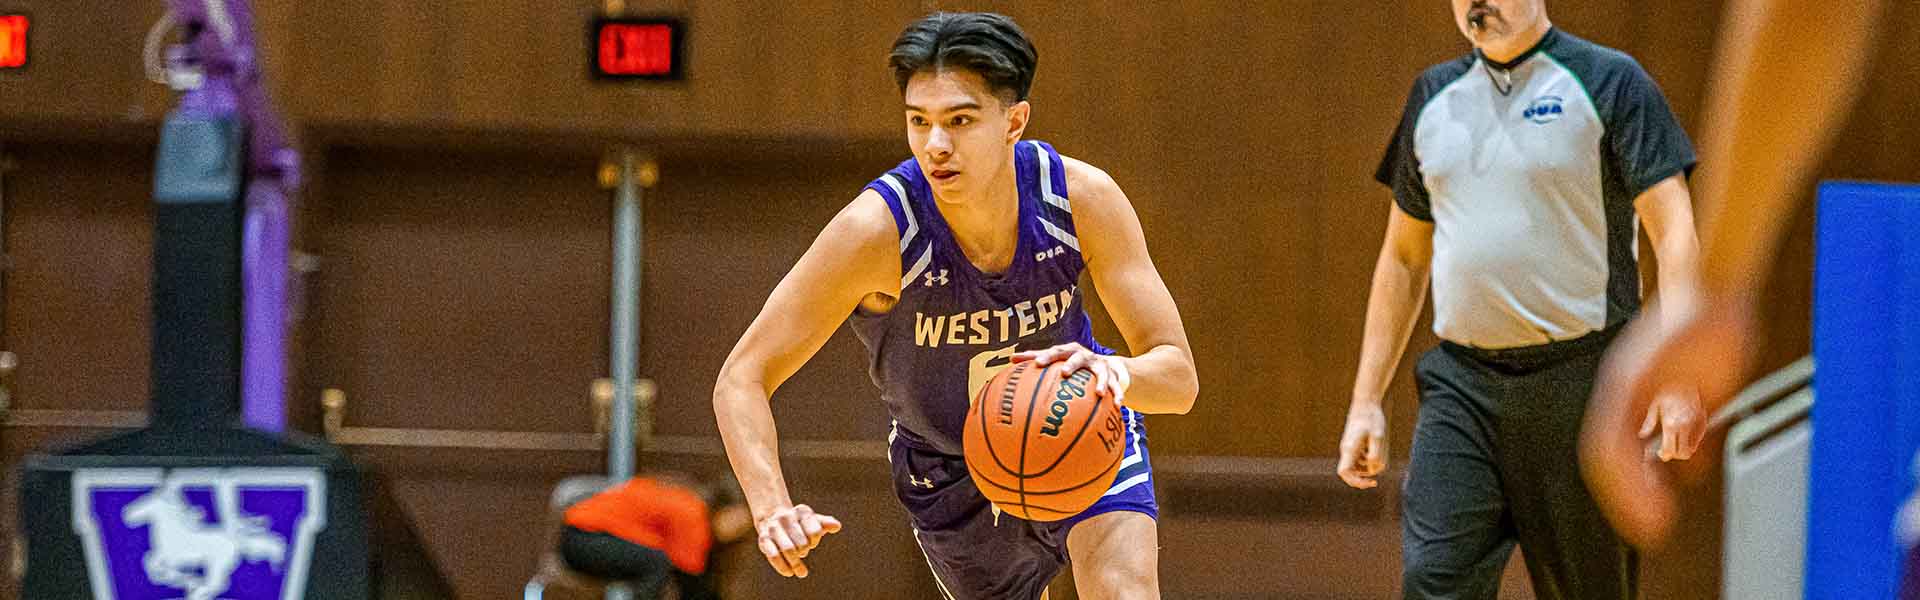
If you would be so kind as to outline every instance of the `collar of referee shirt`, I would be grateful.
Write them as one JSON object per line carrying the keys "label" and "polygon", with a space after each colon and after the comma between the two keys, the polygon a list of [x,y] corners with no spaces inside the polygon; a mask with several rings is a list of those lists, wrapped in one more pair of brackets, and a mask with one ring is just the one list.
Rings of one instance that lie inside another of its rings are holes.
{"label": "collar of referee shirt", "polygon": [[1478,59],[1494,69],[1509,71],[1524,63],[1540,51],[1549,47],[1561,35],[1557,26],[1550,28],[1534,45],[1511,60],[1506,62],[1495,61],[1486,55],[1478,48],[1474,48],[1474,53]]}

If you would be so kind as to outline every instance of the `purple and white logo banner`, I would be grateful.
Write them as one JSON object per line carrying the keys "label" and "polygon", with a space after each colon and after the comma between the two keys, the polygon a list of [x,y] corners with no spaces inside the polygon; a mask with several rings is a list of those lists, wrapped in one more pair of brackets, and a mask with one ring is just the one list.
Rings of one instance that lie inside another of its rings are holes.
{"label": "purple and white logo banner", "polygon": [[95,600],[295,600],[303,597],[314,537],[326,524],[324,473],[315,468],[135,468],[131,469],[83,469],[73,473],[73,524],[84,545]]}

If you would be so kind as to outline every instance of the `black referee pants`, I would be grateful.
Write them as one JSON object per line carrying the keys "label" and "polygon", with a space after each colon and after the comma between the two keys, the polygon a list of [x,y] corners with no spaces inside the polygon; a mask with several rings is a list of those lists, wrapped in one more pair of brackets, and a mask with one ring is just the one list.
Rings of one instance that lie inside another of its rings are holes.
{"label": "black referee pants", "polygon": [[1521,546],[1538,599],[1621,600],[1637,598],[1637,557],[1609,528],[1578,473],[1577,448],[1581,424],[1602,354],[1617,329],[1542,346],[1508,350],[1479,350],[1447,343],[1426,353],[1415,368],[1421,401],[1403,498],[1403,586],[1405,599],[1491,600],[1497,596],[1501,575],[1516,542]]}

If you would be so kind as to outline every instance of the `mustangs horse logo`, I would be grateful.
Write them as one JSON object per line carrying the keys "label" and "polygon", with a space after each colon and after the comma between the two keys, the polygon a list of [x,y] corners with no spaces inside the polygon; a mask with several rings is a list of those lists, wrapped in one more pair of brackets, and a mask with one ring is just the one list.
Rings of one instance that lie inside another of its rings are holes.
{"label": "mustangs horse logo", "polygon": [[306,571],[315,534],[324,526],[324,475],[312,468],[228,468],[224,469],[86,469],[74,474],[74,522],[84,543],[94,596],[97,600],[255,600],[288,600],[304,597]]}

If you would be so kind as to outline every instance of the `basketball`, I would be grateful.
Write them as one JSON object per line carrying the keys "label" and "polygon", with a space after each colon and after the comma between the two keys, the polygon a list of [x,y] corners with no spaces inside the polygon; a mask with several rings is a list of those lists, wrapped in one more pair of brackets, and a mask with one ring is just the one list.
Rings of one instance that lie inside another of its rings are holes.
{"label": "basketball", "polygon": [[1059,364],[1041,368],[1028,361],[1002,371],[982,387],[970,408],[964,428],[963,447],[967,468],[980,492],[1003,511],[1020,518],[1035,521],[1057,521],[1079,513],[1097,501],[1112,484],[1125,448],[1121,412],[1111,397],[1091,392],[1096,384],[1093,372],[1083,369],[1061,378]]}

